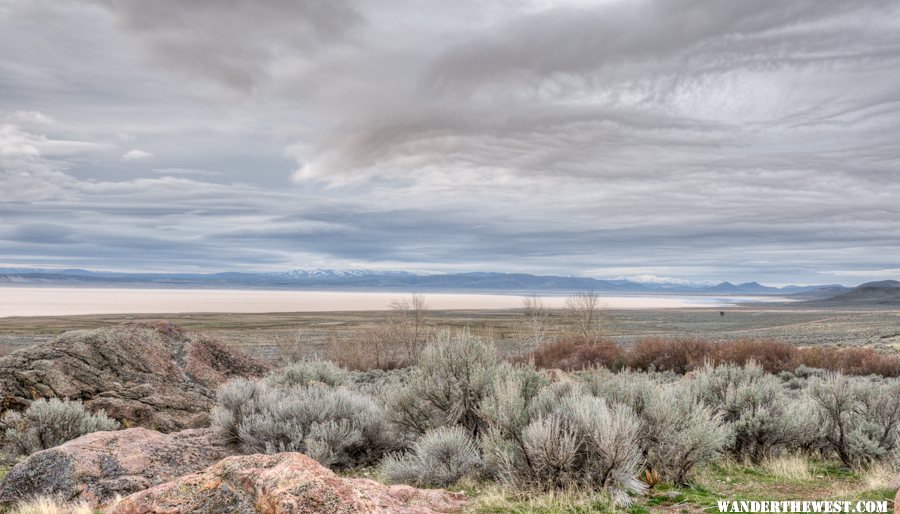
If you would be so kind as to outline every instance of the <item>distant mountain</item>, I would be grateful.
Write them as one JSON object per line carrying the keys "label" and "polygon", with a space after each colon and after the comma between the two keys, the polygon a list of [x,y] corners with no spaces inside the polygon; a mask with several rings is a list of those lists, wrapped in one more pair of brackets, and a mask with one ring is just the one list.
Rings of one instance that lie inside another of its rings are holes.
{"label": "distant mountain", "polygon": [[821,300],[833,297],[847,292],[851,290],[851,288],[840,285],[833,284],[831,285],[817,286],[812,289],[807,288],[797,291],[792,291],[792,285],[781,289],[789,293],[790,296],[798,300]]}
{"label": "distant mountain", "polygon": [[806,302],[808,304],[813,304],[835,306],[883,306],[900,307],[900,282],[892,280],[865,283],[849,290],[828,298]]}
{"label": "distant mountain", "polygon": [[732,293],[742,293],[765,294],[777,294],[782,293],[781,289],[762,285],[755,281],[736,285],[729,282],[724,282],[706,289],[711,292]]}
{"label": "distant mountain", "polygon": [[432,291],[508,292],[526,292],[567,293],[581,291],[594,291],[602,293],[675,293],[780,295],[802,293],[833,286],[789,286],[782,288],[768,287],[755,282],[736,284],[725,282],[715,285],[665,281],[638,281],[626,279],[605,280],[585,277],[542,276],[533,274],[480,272],[444,274],[417,274],[403,271],[343,270],[318,269],[260,273],[230,272],[208,274],[196,273],[138,273],[98,272],[75,269],[57,270],[0,268],[0,285],[71,286],[94,287],[165,287],[294,289]]}

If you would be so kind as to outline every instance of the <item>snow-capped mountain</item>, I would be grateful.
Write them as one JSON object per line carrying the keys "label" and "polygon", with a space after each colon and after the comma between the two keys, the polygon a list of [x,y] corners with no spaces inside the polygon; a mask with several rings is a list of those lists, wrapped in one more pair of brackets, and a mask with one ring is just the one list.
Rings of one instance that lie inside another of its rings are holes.
{"label": "snow-capped mountain", "polygon": [[[423,274],[401,271],[389,271],[358,269],[300,269],[282,272],[232,272],[205,274],[199,273],[129,273],[76,270],[29,269],[0,268],[0,284],[15,285],[131,286],[142,287],[216,287],[351,290],[393,290],[499,292],[532,292],[565,293],[581,291],[594,291],[602,293],[646,293],[747,294],[797,294],[820,289],[825,286],[789,286],[782,288],[769,287],[753,282],[736,285],[726,281],[718,284],[692,282],[649,275],[642,275],[609,280],[584,277],[545,276],[520,273],[502,273],[486,272]],[[826,286],[835,289],[843,286]]]}

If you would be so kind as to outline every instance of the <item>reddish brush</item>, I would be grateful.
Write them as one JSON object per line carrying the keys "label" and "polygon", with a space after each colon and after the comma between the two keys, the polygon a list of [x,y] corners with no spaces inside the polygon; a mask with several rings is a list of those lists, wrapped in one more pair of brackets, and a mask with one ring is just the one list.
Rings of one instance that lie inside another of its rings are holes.
{"label": "reddish brush", "polygon": [[614,343],[609,341],[585,342],[575,339],[563,339],[543,345],[519,360],[533,360],[537,367],[547,369],[557,368],[568,371],[579,370],[596,366],[602,366],[612,370],[621,369],[625,363],[622,350]]}
{"label": "reddish brush", "polygon": [[865,375],[874,374],[886,377],[900,377],[900,356],[884,354],[868,347],[845,348],[823,347],[803,348],[800,352],[801,363],[810,367],[832,370],[854,375]]}
{"label": "reddish brush", "polygon": [[770,340],[763,341],[741,340],[717,345],[717,353],[716,362],[724,362],[743,365],[752,360],[768,372],[775,373],[792,370],[801,364],[800,352],[798,348],[786,342]]}
{"label": "reddish brush", "polygon": [[565,339],[545,344],[517,361],[533,360],[537,367],[547,369],[579,370],[594,366],[601,366],[615,370],[626,366],[636,370],[668,371],[683,374],[702,367],[708,362],[715,364],[728,363],[744,365],[753,360],[769,373],[795,370],[800,365],[858,375],[876,374],[886,377],[900,377],[900,356],[882,353],[868,347],[845,348],[823,347],[798,348],[786,342],[773,340],[754,341],[746,340],[718,343],[694,339],[673,339],[649,338],[640,341],[629,350],[624,350],[612,342],[585,343],[575,339]]}
{"label": "reddish brush", "polygon": [[627,355],[627,363],[630,368],[640,370],[671,371],[682,374],[703,366],[705,361],[713,359],[715,355],[715,345],[709,342],[695,339],[671,340],[656,338],[648,338],[637,343]]}

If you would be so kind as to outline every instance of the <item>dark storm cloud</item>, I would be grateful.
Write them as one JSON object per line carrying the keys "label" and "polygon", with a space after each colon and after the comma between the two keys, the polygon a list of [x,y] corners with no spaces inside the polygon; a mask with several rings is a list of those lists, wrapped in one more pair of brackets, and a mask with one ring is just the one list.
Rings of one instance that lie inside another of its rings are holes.
{"label": "dark storm cloud", "polygon": [[615,276],[648,274],[707,279],[850,283],[896,276],[900,251],[900,153],[895,142],[900,123],[900,5],[878,1],[672,0],[575,2],[289,1],[0,0],[0,140],[0,264],[170,270],[272,269],[352,266],[428,270],[489,270]]}

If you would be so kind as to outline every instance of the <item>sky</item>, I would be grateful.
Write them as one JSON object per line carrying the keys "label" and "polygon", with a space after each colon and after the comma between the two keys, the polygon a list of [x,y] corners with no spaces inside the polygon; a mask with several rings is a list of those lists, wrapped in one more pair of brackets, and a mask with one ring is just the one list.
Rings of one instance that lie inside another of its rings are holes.
{"label": "sky", "polygon": [[269,271],[299,268],[361,268],[436,272],[491,271],[665,280],[851,284],[900,276],[900,3],[880,0],[477,0],[0,0],[0,266],[140,271]]}

